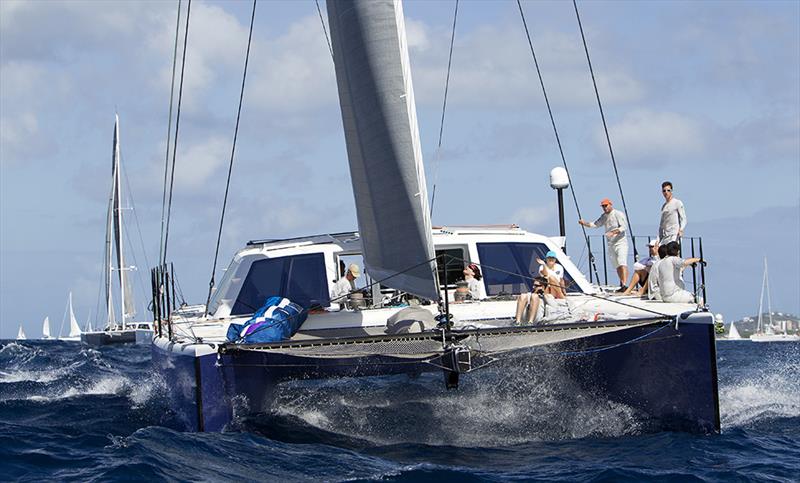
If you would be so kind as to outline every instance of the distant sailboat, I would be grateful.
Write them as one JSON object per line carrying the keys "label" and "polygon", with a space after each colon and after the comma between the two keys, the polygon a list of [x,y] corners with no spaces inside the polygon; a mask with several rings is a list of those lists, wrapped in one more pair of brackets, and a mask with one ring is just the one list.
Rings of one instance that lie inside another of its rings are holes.
{"label": "distant sailboat", "polygon": [[68,335],[63,337],[61,336],[57,339],[65,341],[81,341],[81,331],[74,313],[72,301],[72,292],[69,293],[68,310],[70,321],[70,330]]}
{"label": "distant sailboat", "polygon": [[[765,256],[764,261],[764,268],[759,306],[758,319],[756,333],[750,336],[750,340],[756,342],[800,341],[800,335],[796,334],[787,334],[785,322],[782,327],[782,333],[775,333],[775,327],[772,318],[771,301],[768,278],[768,271],[767,260]],[[763,318],[763,302],[765,291],[767,295],[767,304],[769,320],[769,324],[765,326]]]}
{"label": "distant sailboat", "polygon": [[[130,278],[128,272],[135,268],[126,266],[123,246],[124,232],[122,196],[119,116],[115,115],[112,156],[112,183],[107,214],[105,263],[104,264],[105,297],[107,318],[105,328],[96,331],[89,325],[79,340],[91,345],[103,345],[117,343],[150,343],[153,333],[152,324],[148,322],[135,322],[134,318],[136,314]],[[119,321],[115,317],[112,291],[115,270],[120,289],[119,295],[120,307]]]}
{"label": "distant sailboat", "polygon": [[20,324],[16,340],[26,340],[27,338],[23,329],[21,325]]}
{"label": "distant sailboat", "polygon": [[42,339],[47,340],[48,340],[52,339],[50,325],[49,316],[46,316],[43,322],[42,335]]}
{"label": "distant sailboat", "polygon": [[734,322],[732,322],[729,330],[729,334],[727,338],[729,340],[743,340],[737,329]]}

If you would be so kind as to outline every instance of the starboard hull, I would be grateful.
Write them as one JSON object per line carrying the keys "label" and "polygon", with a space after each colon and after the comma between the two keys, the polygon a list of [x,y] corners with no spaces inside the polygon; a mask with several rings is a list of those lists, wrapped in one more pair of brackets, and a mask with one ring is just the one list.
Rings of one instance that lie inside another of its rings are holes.
{"label": "starboard hull", "polygon": [[[720,427],[714,330],[712,318],[697,314],[677,325],[661,323],[639,325],[612,332],[575,339],[515,352],[513,358],[534,361],[542,357],[558,360],[581,389],[594,397],[602,397],[631,406],[642,417],[642,427],[649,431],[672,430],[707,433],[718,432]],[[347,377],[374,377],[442,371],[443,359],[392,357],[375,354],[357,357],[301,357],[289,354],[244,350],[219,351],[205,344],[177,345],[158,338],[153,343],[153,363],[168,384],[173,409],[188,431],[220,431],[238,415],[261,413],[269,408],[272,390],[285,380]],[[509,370],[532,366],[528,363],[512,365]],[[479,354],[473,361],[474,368],[482,364]]]}

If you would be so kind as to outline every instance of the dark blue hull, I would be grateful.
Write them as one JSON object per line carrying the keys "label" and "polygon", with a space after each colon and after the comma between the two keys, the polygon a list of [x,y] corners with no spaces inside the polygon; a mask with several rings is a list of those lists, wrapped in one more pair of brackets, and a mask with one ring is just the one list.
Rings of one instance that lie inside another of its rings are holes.
{"label": "dark blue hull", "polygon": [[[629,405],[641,415],[650,430],[676,430],[696,432],[719,432],[719,417],[714,330],[710,317],[704,317],[702,322],[681,323],[678,328],[660,322],[587,337],[514,353],[511,359],[547,357],[558,361],[583,390],[593,395]],[[265,351],[239,350],[194,354],[194,349],[176,350],[174,346],[156,343],[153,347],[153,360],[170,387],[173,407],[188,429],[194,431],[220,431],[237,415],[260,413],[268,409],[271,391],[283,380],[383,376],[440,371],[445,362],[372,355],[355,358],[310,358]],[[481,365],[483,355],[473,355],[472,367]],[[509,371],[519,366],[512,362]],[[473,376],[468,372],[463,378]]]}

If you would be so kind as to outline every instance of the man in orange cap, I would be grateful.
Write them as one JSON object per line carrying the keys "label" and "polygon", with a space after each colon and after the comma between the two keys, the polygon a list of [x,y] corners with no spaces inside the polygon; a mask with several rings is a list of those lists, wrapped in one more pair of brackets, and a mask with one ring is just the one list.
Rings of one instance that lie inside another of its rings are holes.
{"label": "man in orange cap", "polygon": [[625,284],[628,274],[627,264],[628,246],[626,235],[627,220],[623,212],[614,209],[610,199],[604,198],[600,203],[604,213],[594,222],[587,222],[582,219],[577,222],[583,226],[593,228],[604,226],[608,249],[608,255],[612,265],[615,267],[620,281],[620,287],[619,292],[624,292],[626,288]]}

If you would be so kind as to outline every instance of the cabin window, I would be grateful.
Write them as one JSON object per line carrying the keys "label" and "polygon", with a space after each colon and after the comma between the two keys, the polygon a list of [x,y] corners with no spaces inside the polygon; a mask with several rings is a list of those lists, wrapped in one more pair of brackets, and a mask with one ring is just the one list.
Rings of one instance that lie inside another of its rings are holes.
{"label": "cabin window", "polygon": [[[530,291],[532,282],[531,278],[538,275],[539,266],[535,259],[539,258],[544,259],[549,248],[545,244],[537,243],[478,243],[477,248],[481,263],[486,291],[488,296],[526,293]],[[569,273],[565,271],[565,283],[567,287],[567,292],[581,292],[579,288]]]}
{"label": "cabin window", "polygon": [[465,266],[464,257],[464,252],[462,248],[448,248],[435,251],[438,275],[440,283],[446,283],[447,287],[455,285],[456,281],[463,279],[463,271]]}
{"label": "cabin window", "polygon": [[264,303],[267,298],[274,296],[285,297],[307,309],[313,306],[328,306],[330,302],[326,277],[324,255],[320,253],[276,258],[263,259],[253,262],[243,283],[242,288],[231,311],[231,315],[251,314],[258,310]]}

